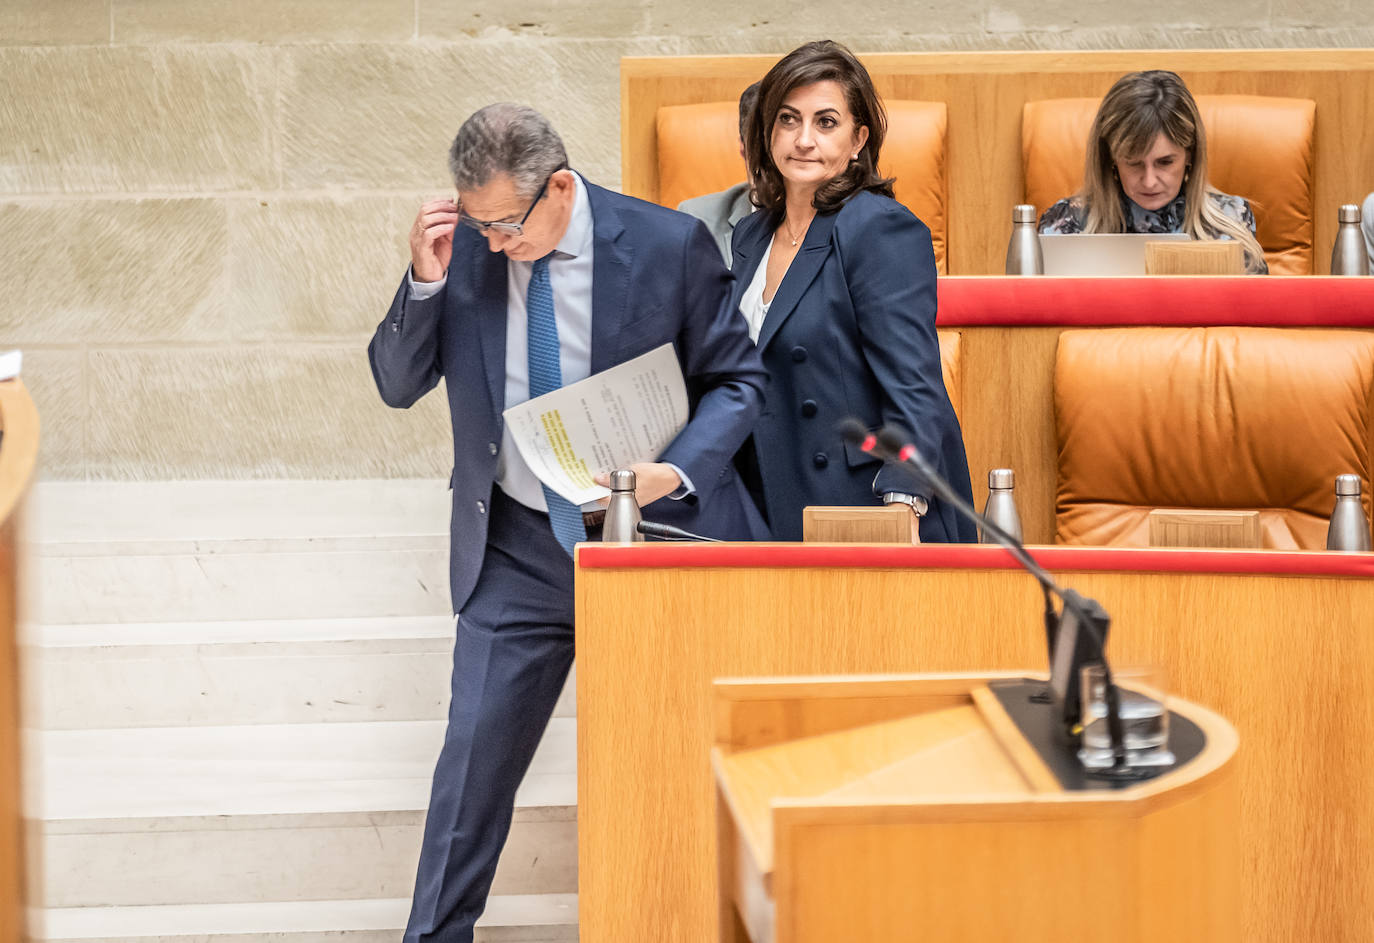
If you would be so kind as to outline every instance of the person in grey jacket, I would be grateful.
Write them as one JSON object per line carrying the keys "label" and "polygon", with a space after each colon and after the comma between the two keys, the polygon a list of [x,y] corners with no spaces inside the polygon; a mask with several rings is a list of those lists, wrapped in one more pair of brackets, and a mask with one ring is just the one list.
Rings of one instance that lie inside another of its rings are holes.
{"label": "person in grey jacket", "polygon": [[[689,199],[680,203],[677,209],[703,221],[720,249],[727,267],[732,263],[732,238],[735,225],[754,211],[750,196],[750,184],[746,181],[732,186],[726,190]],[[755,82],[744,91],[739,100],[740,156],[744,156],[743,138],[745,125],[758,97],[759,83]]]}

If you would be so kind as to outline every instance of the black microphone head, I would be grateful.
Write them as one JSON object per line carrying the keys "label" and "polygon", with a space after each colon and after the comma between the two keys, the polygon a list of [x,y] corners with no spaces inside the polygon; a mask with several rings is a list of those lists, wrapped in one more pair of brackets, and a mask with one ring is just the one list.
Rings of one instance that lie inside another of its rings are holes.
{"label": "black microphone head", "polygon": [[894,455],[900,453],[905,446],[909,443],[909,439],[900,432],[890,427],[885,427],[877,432],[876,437],[881,446]]}
{"label": "black microphone head", "polygon": [[853,417],[849,417],[842,420],[838,425],[838,430],[844,440],[856,446],[862,446],[870,434],[868,427],[864,423]]}

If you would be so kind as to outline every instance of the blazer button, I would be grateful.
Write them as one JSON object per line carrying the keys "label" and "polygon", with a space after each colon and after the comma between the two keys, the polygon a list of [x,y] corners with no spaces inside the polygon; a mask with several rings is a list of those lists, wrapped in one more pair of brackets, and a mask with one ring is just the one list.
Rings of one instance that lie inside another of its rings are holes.
{"label": "blazer button", "polygon": [[491,442],[488,444],[489,452],[492,456],[496,456],[498,453],[498,446],[496,442]]}
{"label": "blazer button", "polygon": [[801,412],[804,417],[809,418],[814,417],[818,411],[818,405],[814,400],[808,399],[802,402],[801,407]]}
{"label": "blazer button", "polygon": [[808,353],[805,347],[800,345],[794,347],[791,352],[792,360],[797,363],[803,362],[808,358]]}
{"label": "blazer button", "polygon": [[817,452],[813,457],[813,464],[818,468],[823,468],[827,467],[829,460],[827,454],[822,452]]}
{"label": "blazer button", "polygon": [[477,510],[479,514],[486,514],[486,503],[479,499],[476,503]]}

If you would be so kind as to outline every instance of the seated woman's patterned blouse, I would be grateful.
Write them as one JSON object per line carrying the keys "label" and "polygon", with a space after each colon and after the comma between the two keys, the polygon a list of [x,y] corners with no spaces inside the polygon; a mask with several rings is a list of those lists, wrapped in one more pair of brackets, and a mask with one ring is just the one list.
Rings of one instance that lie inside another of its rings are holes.
{"label": "seated woman's patterned blouse", "polygon": [[[1121,197],[1127,233],[1174,233],[1183,232],[1185,196],[1182,190],[1173,201],[1158,210],[1145,210],[1122,193]],[[1040,217],[1038,231],[1043,234],[1074,234],[1082,232],[1087,216],[1086,205],[1076,197],[1059,200]],[[1240,197],[1212,191],[1207,195],[1223,214],[1248,228],[1251,233],[1256,232],[1256,223],[1248,201]],[[1261,257],[1259,261],[1259,273],[1268,274],[1267,265]],[[1231,239],[1227,234],[1215,234],[1217,238]]]}

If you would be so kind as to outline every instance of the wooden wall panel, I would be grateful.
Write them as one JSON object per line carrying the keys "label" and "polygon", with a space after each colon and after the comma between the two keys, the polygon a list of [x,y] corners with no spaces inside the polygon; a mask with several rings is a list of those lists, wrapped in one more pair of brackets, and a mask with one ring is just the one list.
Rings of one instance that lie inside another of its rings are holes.
{"label": "wooden wall panel", "polygon": [[19,659],[16,634],[18,619],[19,527],[23,501],[34,472],[39,442],[38,414],[21,380],[0,381],[0,581],[0,941],[17,941],[24,938],[25,844],[22,820]]}
{"label": "wooden wall panel", "polygon": [[[577,581],[581,939],[586,943],[656,940],[662,943],[698,943],[716,932],[714,793],[708,758],[714,725],[711,680],[722,677],[863,673],[1045,669],[1040,595],[1031,577],[1017,571],[922,569],[918,558],[941,549],[914,547],[909,568],[769,568],[763,551],[757,567],[581,569]],[[1374,583],[1364,577],[1060,570],[1063,582],[1101,601],[1113,617],[1110,649],[1117,666],[1156,664],[1167,670],[1171,690],[1230,719],[1240,735],[1244,939],[1261,942],[1365,940],[1374,901],[1374,812],[1366,796],[1374,775],[1374,752],[1365,747],[1374,735]],[[651,554],[664,548],[645,545],[635,554]]]}

